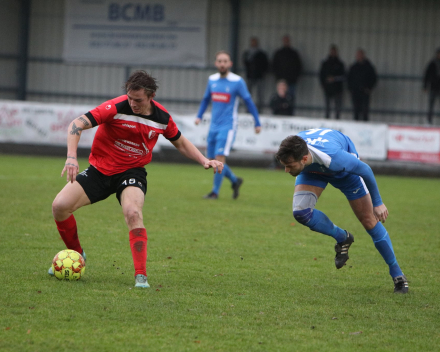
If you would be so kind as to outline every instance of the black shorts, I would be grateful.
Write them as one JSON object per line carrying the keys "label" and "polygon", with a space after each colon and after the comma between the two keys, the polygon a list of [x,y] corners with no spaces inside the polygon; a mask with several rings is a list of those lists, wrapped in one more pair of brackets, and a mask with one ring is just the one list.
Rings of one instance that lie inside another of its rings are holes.
{"label": "black shorts", "polygon": [[121,173],[109,176],[105,175],[97,170],[96,168],[91,165],[89,167],[77,175],[76,179],[82,187],[92,204],[98,202],[107,198],[111,195],[115,193],[120,204],[121,202],[120,197],[122,192],[126,187],[133,186],[141,189],[145,196],[147,189],[147,181],[146,179],[147,173],[145,169],[140,167],[138,168],[133,168]]}

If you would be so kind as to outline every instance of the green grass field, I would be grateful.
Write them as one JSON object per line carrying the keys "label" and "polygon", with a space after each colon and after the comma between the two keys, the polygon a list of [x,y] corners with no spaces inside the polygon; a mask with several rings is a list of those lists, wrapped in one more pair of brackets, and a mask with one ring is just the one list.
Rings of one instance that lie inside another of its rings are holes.
{"label": "green grass field", "polygon": [[[225,181],[218,201],[203,200],[202,196],[210,190],[213,172],[196,165],[151,163],[148,167],[148,191],[143,214],[148,234],[148,273],[151,289],[134,289],[133,267],[126,226],[118,202],[114,196],[100,203],[80,209],[75,213],[81,242],[87,253],[88,259],[85,276],[78,282],[62,282],[46,274],[52,258],[64,245],[57,232],[51,213],[51,201],[66,182],[60,175],[64,158],[0,156],[0,351],[339,351],[438,351],[440,347],[440,271],[438,266],[440,245],[440,180],[378,176],[379,189],[391,215],[385,224],[390,234],[398,260],[410,283],[410,294],[395,295],[387,267],[341,193],[329,186],[317,205],[337,224],[353,233],[355,238],[347,265],[339,271],[334,268],[334,240],[295,223],[290,211],[295,180],[281,171],[244,168],[233,169],[245,180],[240,198],[233,202],[229,183]],[[87,160],[81,159],[80,169],[87,167]]]}

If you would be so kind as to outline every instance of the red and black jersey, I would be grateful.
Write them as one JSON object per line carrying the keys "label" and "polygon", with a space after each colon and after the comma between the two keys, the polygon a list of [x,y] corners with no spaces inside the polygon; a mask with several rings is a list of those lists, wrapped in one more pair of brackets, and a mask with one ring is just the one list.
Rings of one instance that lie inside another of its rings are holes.
{"label": "red and black jersey", "polygon": [[171,116],[163,106],[152,100],[153,111],[151,115],[134,114],[129,104],[127,94],[107,101],[85,114],[91,122],[93,127],[99,126],[94,138],[89,159],[90,164],[102,173],[108,176],[123,172],[132,168],[143,167],[152,160],[152,151],[160,134],[171,141],[178,140],[181,134]]}

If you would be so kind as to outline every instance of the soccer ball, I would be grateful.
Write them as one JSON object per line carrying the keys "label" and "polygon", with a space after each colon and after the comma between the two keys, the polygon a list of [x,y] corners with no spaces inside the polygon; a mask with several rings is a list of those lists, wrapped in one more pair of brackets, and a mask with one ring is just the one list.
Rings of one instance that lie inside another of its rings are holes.
{"label": "soccer ball", "polygon": [[52,264],[52,269],[54,274],[57,279],[62,280],[79,280],[84,273],[85,269],[85,263],[84,259],[81,254],[73,250],[66,249],[61,251],[55,255]]}

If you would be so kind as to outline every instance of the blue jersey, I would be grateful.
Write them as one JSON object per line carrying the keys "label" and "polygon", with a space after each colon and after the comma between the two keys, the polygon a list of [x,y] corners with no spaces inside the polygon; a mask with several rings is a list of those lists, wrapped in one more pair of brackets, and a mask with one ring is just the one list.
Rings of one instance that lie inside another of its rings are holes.
{"label": "blue jersey", "polygon": [[205,93],[201,103],[197,117],[202,118],[205,111],[208,106],[210,101],[212,101],[212,109],[211,130],[217,130],[226,129],[224,130],[236,129],[237,125],[237,114],[239,101],[237,97],[241,97],[245,102],[249,111],[254,117],[256,127],[260,125],[257,109],[251,98],[251,96],[243,79],[239,76],[233,73],[229,72],[225,78],[221,77],[220,73],[212,74],[209,78]]}
{"label": "blue jersey", "polygon": [[297,134],[306,141],[309,150],[312,156],[312,163],[303,169],[302,173],[309,173],[320,174],[331,177],[338,178],[344,177],[348,173],[357,175],[362,177],[371,195],[372,201],[374,206],[380,206],[382,202],[374,175],[370,167],[365,163],[359,160],[358,154],[353,143],[349,137],[336,130],[328,129],[310,129]]}

